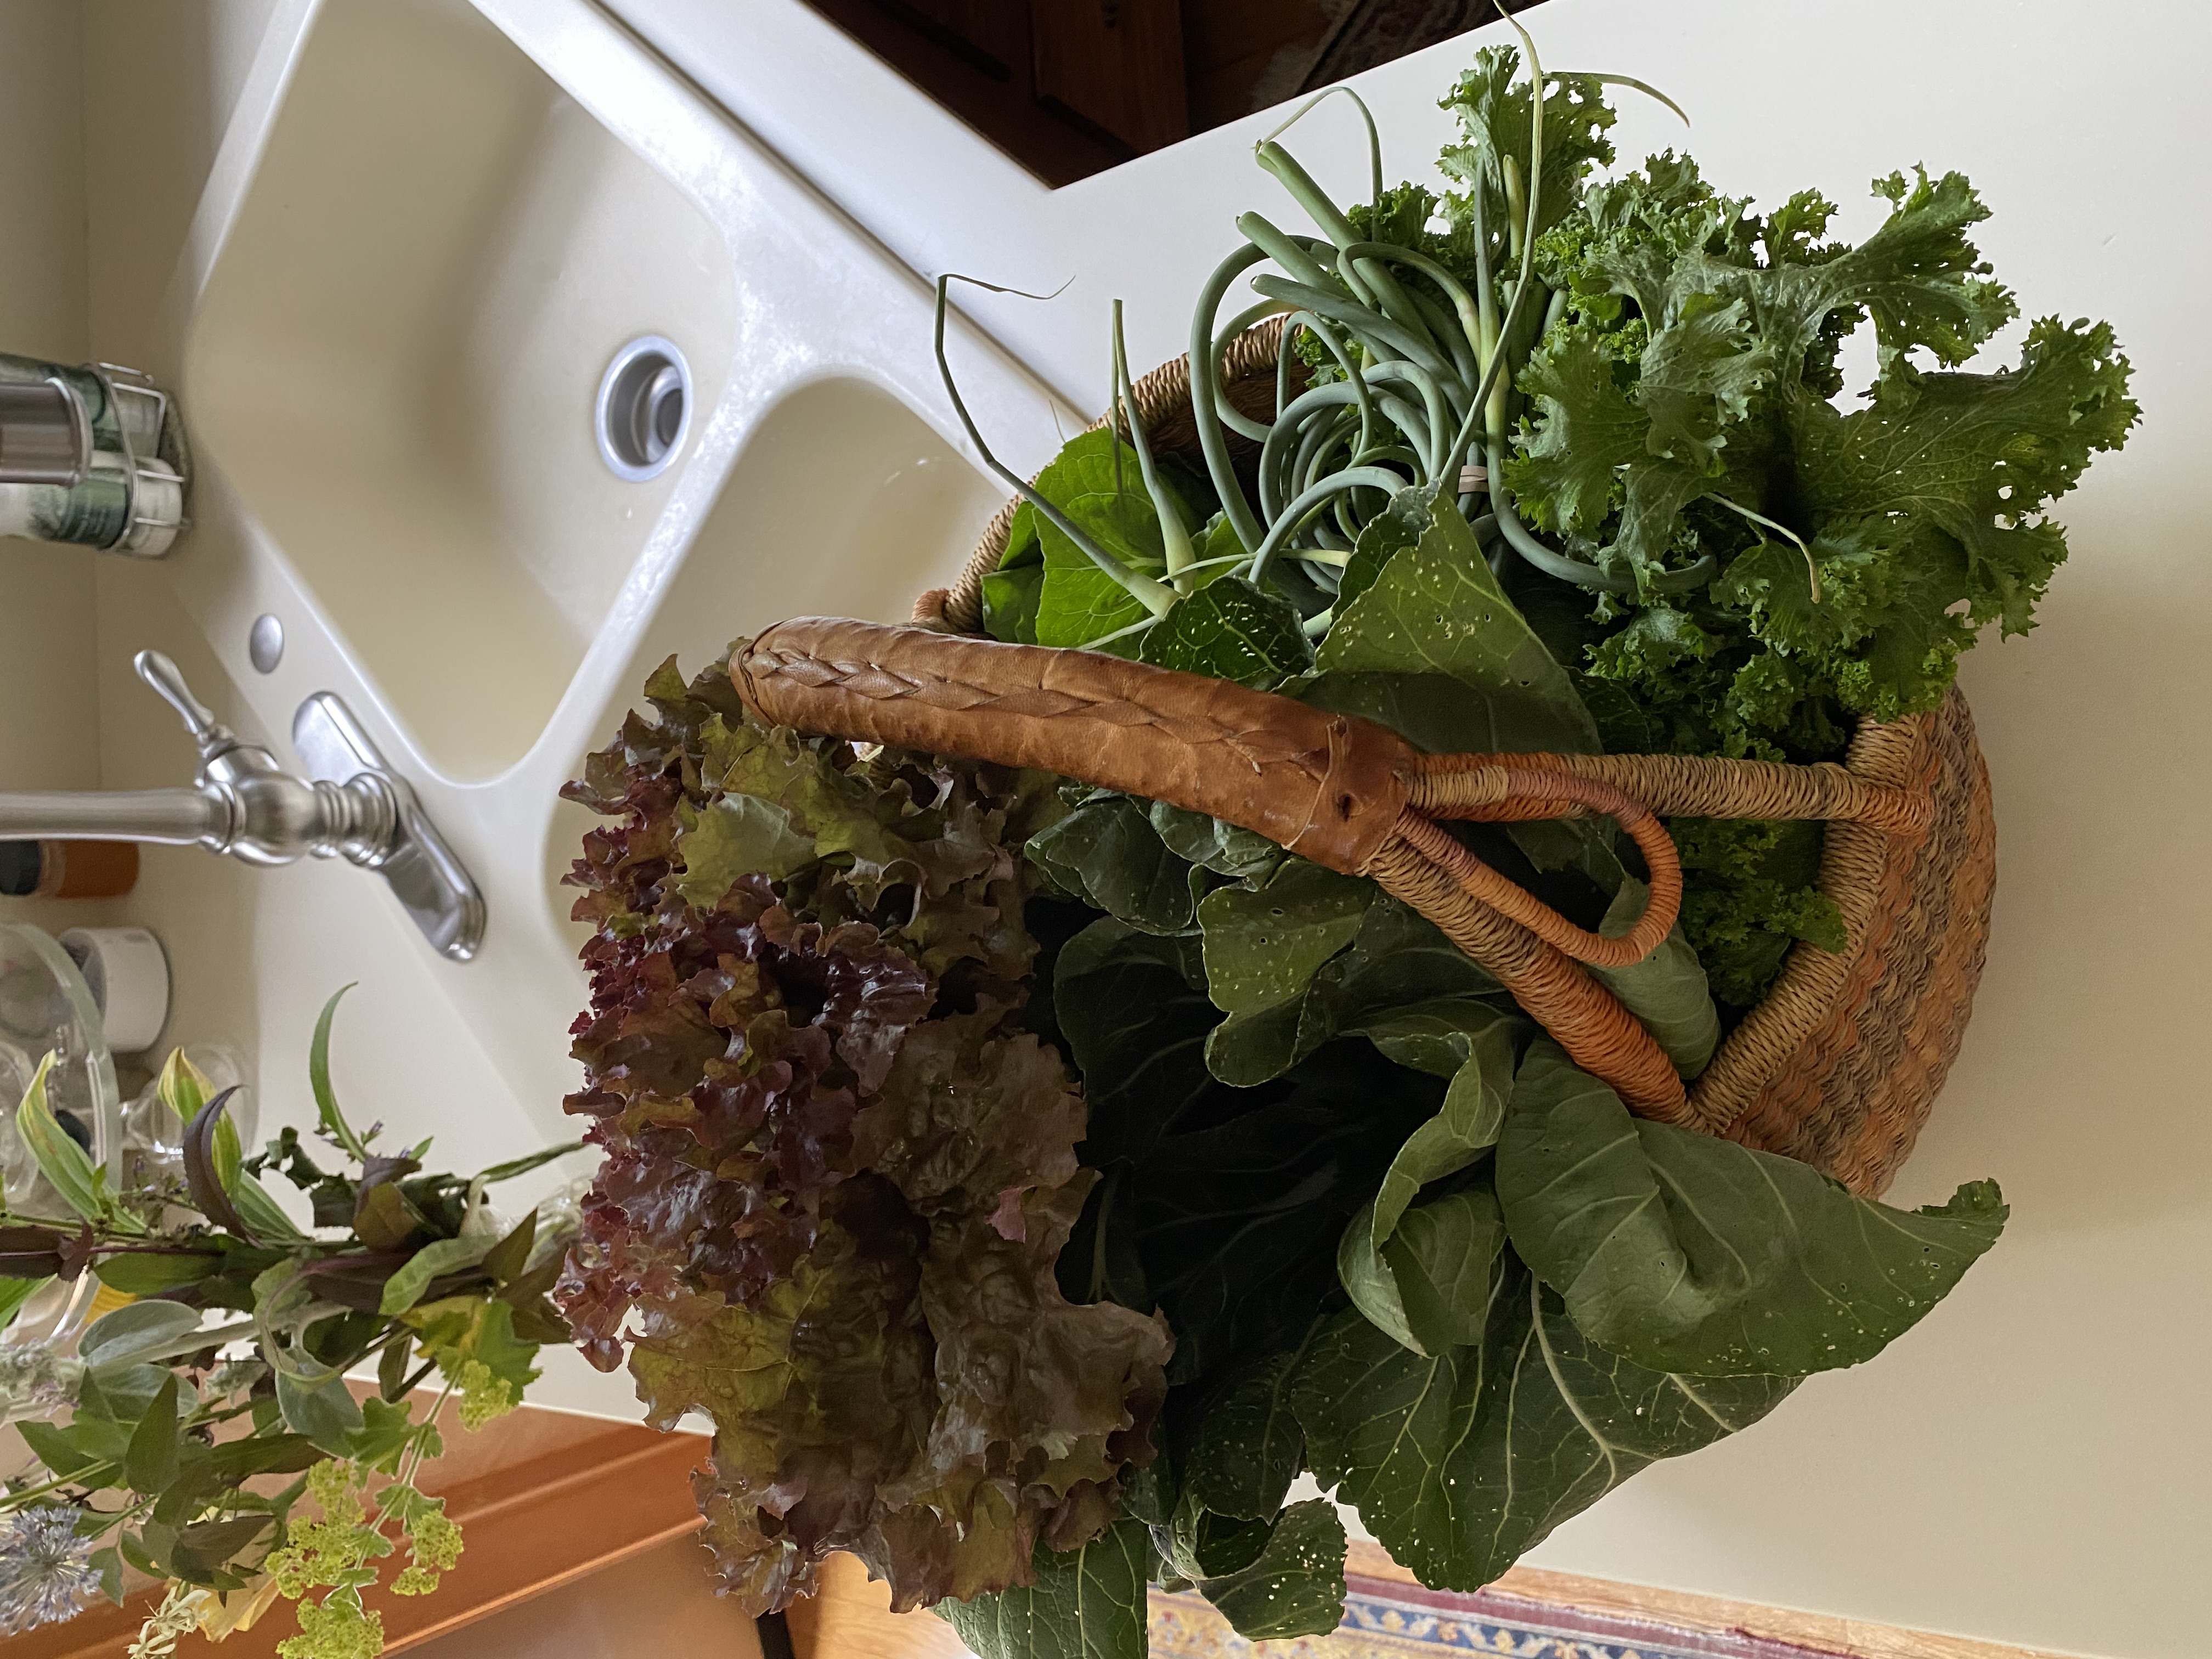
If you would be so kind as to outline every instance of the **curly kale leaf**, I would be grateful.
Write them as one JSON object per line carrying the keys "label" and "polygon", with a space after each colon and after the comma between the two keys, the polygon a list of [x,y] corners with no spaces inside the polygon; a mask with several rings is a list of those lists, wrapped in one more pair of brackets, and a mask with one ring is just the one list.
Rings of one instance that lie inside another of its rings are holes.
{"label": "curly kale leaf", "polygon": [[[1540,268],[1573,301],[1574,317],[1549,332],[1521,379],[1538,412],[1504,473],[1525,514],[1540,526],[1589,544],[1599,562],[1647,579],[1700,552],[1730,561],[1712,593],[1720,636],[1747,635],[1782,664],[1741,661],[1720,723],[1777,730],[1790,723],[1795,705],[1824,696],[1880,720],[1934,706],[1951,681],[1956,658],[1985,623],[2022,632],[2065,550],[2063,532],[2042,515],[2100,450],[2117,447],[2139,414],[2108,326],[2045,319],[2032,326],[2019,369],[1952,373],[2016,312],[1966,234],[1987,211],[1962,176],[1892,175],[1875,186],[1892,204],[1887,221],[1858,247],[1817,244],[1832,210],[1806,191],[1764,223],[1672,155],[1589,192],[1583,208],[1545,238]],[[1847,415],[1829,404],[1835,343],[1870,317],[1881,370],[1867,406]],[[1742,510],[1780,522],[1798,541],[1770,535]],[[1943,368],[1923,372],[1910,358],[1917,349]]]}
{"label": "curly kale leaf", "polygon": [[[1528,81],[1520,77],[1521,53],[1510,46],[1485,48],[1438,106],[1454,113],[1461,125],[1462,143],[1447,145],[1438,158],[1443,172],[1465,188],[1453,203],[1454,218],[1467,218],[1473,192],[1481,191],[1486,227],[1503,242],[1508,215],[1505,167],[1524,167],[1530,150],[1534,105]],[[1602,83],[1589,75],[1549,73],[1544,112],[1544,151],[1536,228],[1540,234],[1573,209],[1592,167],[1611,163],[1615,150],[1605,135],[1618,118],[1603,96]]]}

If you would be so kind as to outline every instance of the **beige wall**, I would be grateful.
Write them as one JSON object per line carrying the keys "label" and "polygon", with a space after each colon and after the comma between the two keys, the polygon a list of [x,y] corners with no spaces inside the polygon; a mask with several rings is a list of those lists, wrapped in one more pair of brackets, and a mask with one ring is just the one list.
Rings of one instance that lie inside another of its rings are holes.
{"label": "beige wall", "polygon": [[[76,362],[88,356],[86,213],[82,120],[82,10],[76,0],[0,0],[0,349]],[[97,704],[94,691],[94,588],[91,555],[0,538],[0,787],[87,787],[98,781]]]}
{"label": "beige wall", "polygon": [[[159,305],[222,131],[274,0],[0,0],[0,349],[73,362],[95,357],[152,368]],[[104,636],[98,618],[116,599],[151,601],[161,572],[80,550],[0,538],[0,788],[91,788],[101,785],[102,722],[166,722],[167,712],[127,678],[106,674],[107,705],[100,698],[103,654],[125,661],[143,641]],[[32,921],[52,928],[120,918],[130,904],[95,906],[0,899],[0,920]],[[158,781],[184,782],[191,761],[182,750],[170,758],[186,770]]]}
{"label": "beige wall", "polygon": [[[0,349],[75,363],[88,352],[85,179],[82,119],[82,13],[77,0],[0,0]],[[86,788],[99,783],[99,714],[95,684],[95,580],[92,554],[0,537],[0,788]],[[67,927],[82,908],[0,897],[0,919]]]}

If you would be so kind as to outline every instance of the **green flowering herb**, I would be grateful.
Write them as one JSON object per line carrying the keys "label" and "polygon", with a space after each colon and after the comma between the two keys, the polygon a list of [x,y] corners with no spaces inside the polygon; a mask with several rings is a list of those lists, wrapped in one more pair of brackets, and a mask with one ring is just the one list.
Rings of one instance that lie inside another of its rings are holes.
{"label": "green flowering herb", "polygon": [[[383,1648],[381,1620],[362,1595],[382,1581],[394,1595],[430,1595],[461,1555],[461,1529],[416,1483],[441,1450],[446,1405],[468,1431],[516,1408],[534,1378],[538,1345],[568,1334],[548,1297],[577,1216],[566,1199],[507,1223],[491,1212],[485,1192],[574,1148],[554,1148],[466,1177],[423,1170],[425,1146],[380,1150],[377,1131],[356,1132],[338,1103],[328,1060],[334,996],[314,1031],[309,1068],[319,1148],[287,1127],[257,1155],[246,1156],[218,1093],[179,1052],[161,1069],[159,1095],[186,1125],[184,1184],[111,1193],[103,1170],[79,1166],[42,1127],[52,1117],[39,1088],[16,1115],[70,1215],[0,1213],[0,1301],[88,1271],[130,1300],[79,1334],[74,1358],[32,1343],[0,1346],[0,1406],[44,1468],[0,1492],[0,1625],[15,1631],[68,1617],[101,1593],[118,1601],[126,1566],[169,1586],[133,1647],[134,1659],[165,1659],[193,1629],[216,1640],[256,1620],[278,1599],[296,1602],[297,1632],[277,1644],[285,1659],[373,1659]],[[358,1400],[345,1376],[373,1366],[378,1390]],[[434,1376],[443,1386],[424,1406],[422,1387]],[[278,1200],[289,1186],[304,1216]]]}

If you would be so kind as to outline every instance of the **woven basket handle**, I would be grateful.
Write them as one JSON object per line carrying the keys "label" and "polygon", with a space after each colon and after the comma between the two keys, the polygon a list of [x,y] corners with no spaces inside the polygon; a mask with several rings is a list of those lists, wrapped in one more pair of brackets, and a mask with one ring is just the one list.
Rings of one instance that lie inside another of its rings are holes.
{"label": "woven basket handle", "polygon": [[[1580,1066],[1608,1083],[1636,1112],[1662,1121],[1695,1126],[1698,1117],[1671,1064],[1640,1023],[1583,966],[1623,967],[1645,957],[1672,929],[1682,890],[1679,856],[1658,815],[1859,819],[1901,835],[1924,830],[1929,804],[1920,793],[1868,783],[1838,765],[1806,767],[1668,756],[1424,756],[1382,726],[1226,682],[1107,656],[841,619],[801,618],[775,626],[732,658],[731,677],[744,702],[763,720],[815,732],[1037,769],[1195,811],[1259,833],[1325,867],[1369,877],[1420,912],[1504,985]],[[1437,819],[1521,821],[1587,812],[1613,816],[1642,849],[1652,878],[1646,910],[1625,936],[1586,932],[1486,865],[1438,825]]]}

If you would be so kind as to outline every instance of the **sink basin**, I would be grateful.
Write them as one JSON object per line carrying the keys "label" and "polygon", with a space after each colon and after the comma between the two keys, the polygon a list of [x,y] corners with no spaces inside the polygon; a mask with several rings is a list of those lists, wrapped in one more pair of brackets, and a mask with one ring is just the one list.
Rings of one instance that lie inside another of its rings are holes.
{"label": "sink basin", "polygon": [[[766,412],[660,601],[596,723],[596,744],[612,736],[650,671],[673,653],[688,676],[720,654],[729,642],[788,617],[827,613],[882,621],[906,620],[916,593],[955,574],[1001,500],[1001,487],[966,460],[933,427],[896,398],[868,381],[839,375],[793,390]],[[579,945],[590,931],[566,920],[577,893],[558,884],[597,815],[563,800],[550,818],[545,860],[557,925]]]}
{"label": "sink basin", "polygon": [[592,415],[600,378],[620,347],[641,334],[675,340],[692,366],[694,404],[710,410],[721,395],[736,336],[737,289],[723,234],[699,206],[610,131],[483,15],[460,0],[329,0],[306,38],[252,177],[206,281],[187,340],[185,393],[198,440],[315,596],[343,646],[441,775],[466,781],[499,775],[530,749],[567,689],[678,483],[682,462],[645,483],[618,477],[599,457]]}
{"label": "sink basin", "polygon": [[[588,0],[278,0],[196,215],[170,303],[185,412],[198,441],[194,529],[158,572],[229,676],[238,722],[281,738],[309,697],[337,696],[413,790],[483,895],[487,931],[471,963],[442,961],[368,878],[331,866],[252,875],[249,960],[211,958],[182,924],[171,942],[210,1030],[254,1030],[259,999],[357,980],[389,1022],[379,1052],[349,1060],[351,1097],[376,1101],[392,1133],[477,1147],[479,1164],[575,1135],[560,1102],[579,1082],[567,1032],[586,995],[562,874],[592,817],[557,798],[585,754],[607,741],[652,667],[672,653],[696,669],[738,636],[795,613],[904,618],[917,592],[950,580],[1005,491],[982,471],[944,393],[933,345],[933,290]],[[967,403],[1008,466],[1034,473],[1085,420],[957,314],[946,338]],[[266,1075],[296,1074],[301,1018],[270,1019],[256,1058]],[[634,1415],[626,1384],[592,1373],[554,1401]],[[258,666],[248,641],[264,613],[283,624],[282,659]],[[626,423],[599,422],[602,386],[642,388]],[[683,410],[667,409],[663,370],[689,367]]]}

